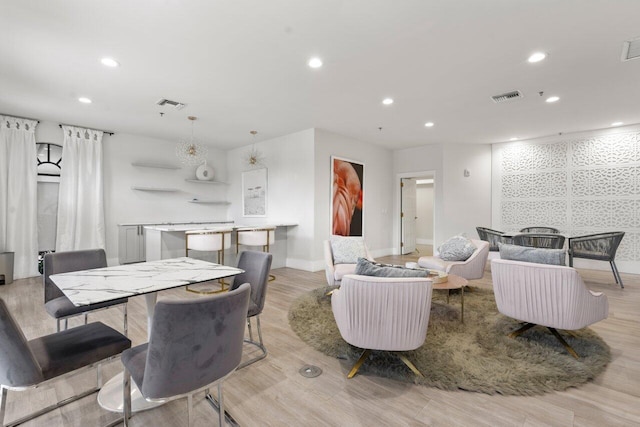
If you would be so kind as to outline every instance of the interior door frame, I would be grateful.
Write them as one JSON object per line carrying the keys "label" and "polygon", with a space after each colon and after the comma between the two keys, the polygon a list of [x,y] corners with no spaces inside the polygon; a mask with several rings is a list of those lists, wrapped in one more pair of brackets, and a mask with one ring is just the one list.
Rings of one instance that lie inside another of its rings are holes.
{"label": "interior door frame", "polygon": [[433,186],[433,201],[434,211],[433,220],[434,242],[435,244],[435,239],[436,221],[437,217],[436,213],[436,207],[439,201],[437,194],[436,187],[438,185],[437,174],[435,170],[427,170],[425,171],[397,173],[394,184],[395,190],[395,206],[393,218],[395,224],[394,228],[397,234],[394,240],[394,254],[398,255],[402,253],[401,242],[402,244],[402,229],[401,214],[402,210],[401,191],[401,183],[403,178],[420,178],[428,176],[433,178],[434,181]]}

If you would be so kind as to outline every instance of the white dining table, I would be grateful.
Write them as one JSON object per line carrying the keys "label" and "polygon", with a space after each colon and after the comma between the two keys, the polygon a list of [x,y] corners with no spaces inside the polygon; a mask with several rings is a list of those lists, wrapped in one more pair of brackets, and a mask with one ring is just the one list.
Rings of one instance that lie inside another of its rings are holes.
{"label": "white dining table", "polygon": [[[71,272],[51,275],[50,278],[71,301],[75,306],[80,306],[140,295],[145,295],[147,314],[147,331],[150,336],[153,317],[158,291],[234,276],[243,272],[241,269],[186,257],[161,260]],[[124,375],[120,373],[103,385],[98,395],[98,402],[103,408],[115,412],[123,412],[122,380]],[[164,402],[147,402],[132,381],[131,388],[132,412],[146,410],[160,405]]]}

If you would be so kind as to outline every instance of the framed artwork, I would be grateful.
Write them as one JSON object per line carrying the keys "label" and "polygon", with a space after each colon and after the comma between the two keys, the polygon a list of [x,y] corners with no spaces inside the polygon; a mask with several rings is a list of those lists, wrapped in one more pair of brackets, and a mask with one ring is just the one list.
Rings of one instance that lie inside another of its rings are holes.
{"label": "framed artwork", "polygon": [[364,164],[359,162],[332,156],[331,161],[331,235],[356,236],[363,236],[363,219],[364,171]]}
{"label": "framed artwork", "polygon": [[246,171],[242,173],[242,191],[243,213],[243,217],[265,217],[267,210],[267,168],[263,168]]}

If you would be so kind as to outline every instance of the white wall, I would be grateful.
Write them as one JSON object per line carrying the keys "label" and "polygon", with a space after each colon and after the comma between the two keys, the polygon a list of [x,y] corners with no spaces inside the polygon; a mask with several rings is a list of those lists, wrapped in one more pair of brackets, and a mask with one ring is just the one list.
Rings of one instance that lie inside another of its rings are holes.
{"label": "white wall", "polygon": [[[177,159],[175,153],[176,142],[150,138],[128,134],[117,134],[110,136],[105,134],[103,142],[104,193],[106,240],[106,251],[109,264],[117,264],[118,253],[118,223],[151,223],[205,221],[223,221],[228,219],[228,206],[220,206],[188,203],[192,198],[206,199],[206,198],[226,200],[228,187],[185,182],[186,178],[195,178],[195,166],[182,166]],[[51,142],[63,145],[63,134],[57,123],[49,122],[40,122],[36,129],[36,142]],[[209,147],[208,162],[216,172],[215,180],[227,180],[226,157],[223,151]],[[141,161],[176,165],[181,167],[177,170],[141,168],[132,166],[131,162]],[[132,191],[131,186],[168,187],[179,189],[176,193]],[[64,168],[64,152],[62,164]]]}
{"label": "white wall", "polygon": [[[398,150],[393,153],[394,161],[393,167],[396,178],[402,176],[420,176],[427,172],[434,172],[434,216],[435,220],[434,247],[438,246],[446,239],[456,234],[465,233],[471,238],[478,238],[474,227],[484,224],[489,224],[491,219],[491,146],[487,144],[455,144],[451,145],[427,145],[410,149]],[[399,252],[399,214],[393,214],[395,254]],[[399,212],[399,186],[393,190],[396,192],[394,212]],[[471,172],[467,179],[463,176],[464,168]]]}
{"label": "white wall", "polygon": [[322,242],[331,236],[330,220],[331,216],[330,203],[332,185],[331,168],[331,155],[364,163],[364,194],[363,199],[364,205],[363,212],[364,238],[374,257],[392,254],[393,246],[393,234],[391,230],[393,202],[393,177],[391,160],[393,156],[390,150],[344,136],[323,130],[315,129],[315,239],[313,249],[314,259],[318,260],[316,264],[315,271],[324,267]]}
{"label": "white wall", "polygon": [[252,146],[247,146],[227,151],[226,157],[230,182],[228,199],[231,203],[229,211],[230,217],[240,224],[244,223],[259,224],[295,223],[299,225],[289,228],[287,239],[287,258],[286,265],[290,267],[311,270],[313,255],[312,250],[314,238],[314,165],[313,156],[314,132],[312,128],[300,132],[256,143],[255,147],[265,158],[264,163],[268,170],[267,216],[263,218],[242,218],[242,199],[241,194],[242,172],[250,168],[246,161],[246,155]]}
{"label": "white wall", "polygon": [[[491,221],[492,179],[491,170],[491,145],[485,144],[455,144],[445,146],[443,154],[443,203],[443,210],[444,220],[441,224],[442,235],[445,239],[458,234],[464,233],[467,237],[477,239],[476,226],[487,226]],[[469,172],[469,177],[463,176],[466,168]]]}
{"label": "white wall", "polygon": [[416,223],[416,242],[419,244],[433,244],[433,221],[434,217],[433,213],[434,207],[433,199],[434,195],[434,191],[433,184],[417,184],[416,189],[416,216],[418,217]]}

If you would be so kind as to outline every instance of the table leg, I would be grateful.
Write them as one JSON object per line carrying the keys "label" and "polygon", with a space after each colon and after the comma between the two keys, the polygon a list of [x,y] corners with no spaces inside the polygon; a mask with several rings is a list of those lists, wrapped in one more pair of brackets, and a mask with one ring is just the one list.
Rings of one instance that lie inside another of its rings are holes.
{"label": "table leg", "polygon": [[464,323],[464,286],[462,286],[461,289],[461,323]]}
{"label": "table leg", "polygon": [[[123,398],[123,373],[121,372],[108,381],[101,389],[98,394],[98,402],[101,407],[107,410],[114,412],[122,413],[124,405]],[[148,402],[142,395],[135,383],[131,380],[131,412],[134,413],[154,408],[166,402]],[[157,292],[145,294],[147,310],[148,339],[150,336],[154,312],[157,299]]]}

